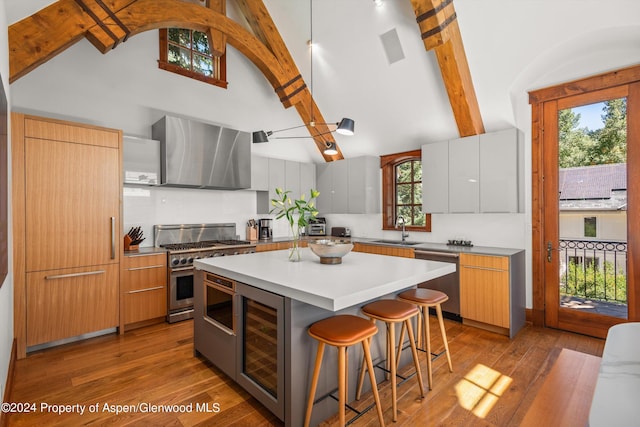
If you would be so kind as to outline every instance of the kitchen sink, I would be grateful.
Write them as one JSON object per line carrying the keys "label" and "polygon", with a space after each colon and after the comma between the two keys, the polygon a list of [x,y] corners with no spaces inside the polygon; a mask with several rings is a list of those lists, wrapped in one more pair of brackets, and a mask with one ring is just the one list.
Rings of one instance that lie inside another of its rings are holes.
{"label": "kitchen sink", "polygon": [[375,240],[370,242],[372,243],[389,244],[393,245],[406,246],[411,246],[420,244],[421,242],[404,241],[398,240]]}

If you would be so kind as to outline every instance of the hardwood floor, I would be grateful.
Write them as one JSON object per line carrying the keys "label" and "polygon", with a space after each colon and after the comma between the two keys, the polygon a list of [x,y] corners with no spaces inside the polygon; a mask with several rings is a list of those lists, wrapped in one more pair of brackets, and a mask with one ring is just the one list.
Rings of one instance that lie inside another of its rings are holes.
{"label": "hardwood floor", "polygon": [[[177,426],[281,426],[280,422],[255,400],[204,359],[193,357],[192,320],[173,324],[160,324],[129,332],[122,336],[114,334],[37,352],[16,363],[11,401],[35,404],[35,413],[11,414],[8,418],[8,426],[130,425]],[[415,381],[411,379],[399,387],[398,420],[395,426],[436,425],[518,426],[563,347],[598,356],[602,355],[604,340],[558,331],[527,326],[513,339],[445,320],[455,372],[449,373],[444,356],[434,361],[434,388],[420,401]],[[123,412],[128,406],[142,403],[152,405],[194,405],[178,413],[151,411]],[[58,405],[85,405],[85,414],[72,413],[58,414],[41,410],[43,404]],[[386,422],[391,425],[390,387],[385,382],[380,388]],[[358,426],[376,426],[377,418],[374,409],[352,424]],[[118,414],[104,405],[121,405],[122,413]],[[434,350],[442,348],[441,340],[433,336]],[[365,395],[359,405],[366,405],[371,398]],[[330,419],[322,425],[335,425],[335,419]],[[426,379],[426,363],[422,363],[423,375]]]}

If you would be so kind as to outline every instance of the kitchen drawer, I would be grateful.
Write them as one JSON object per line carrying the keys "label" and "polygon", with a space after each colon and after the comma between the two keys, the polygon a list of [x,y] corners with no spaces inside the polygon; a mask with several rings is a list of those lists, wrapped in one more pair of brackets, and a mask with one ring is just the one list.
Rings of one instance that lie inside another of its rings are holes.
{"label": "kitchen drawer", "polygon": [[27,347],[112,328],[118,326],[118,264],[107,264],[97,266],[28,273],[26,277],[27,315]]}
{"label": "kitchen drawer", "polygon": [[122,291],[124,292],[140,290],[160,286],[166,287],[167,281],[167,271],[166,267],[167,257],[165,253],[160,254],[129,256],[123,257],[123,286]]}
{"label": "kitchen drawer", "polygon": [[167,312],[167,293],[166,286],[159,286],[145,289],[130,291],[125,291],[123,304],[124,316],[124,323],[128,324],[166,316]]}

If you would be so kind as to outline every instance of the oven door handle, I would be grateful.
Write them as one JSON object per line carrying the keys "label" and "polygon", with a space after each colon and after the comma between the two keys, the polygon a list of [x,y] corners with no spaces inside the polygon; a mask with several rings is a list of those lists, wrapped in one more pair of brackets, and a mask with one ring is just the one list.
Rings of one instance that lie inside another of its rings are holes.
{"label": "oven door handle", "polygon": [[193,267],[189,266],[190,267],[171,268],[170,271],[171,273],[175,272],[192,271],[193,269]]}
{"label": "oven door handle", "polygon": [[236,334],[231,330],[215,321],[210,319],[204,316],[204,320],[213,326],[217,328],[223,332],[231,336],[235,336]]}

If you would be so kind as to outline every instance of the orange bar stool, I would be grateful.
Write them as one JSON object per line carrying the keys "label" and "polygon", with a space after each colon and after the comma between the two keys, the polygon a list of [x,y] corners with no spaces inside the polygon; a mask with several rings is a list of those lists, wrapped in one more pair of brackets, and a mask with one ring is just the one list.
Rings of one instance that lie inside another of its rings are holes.
{"label": "orange bar stool", "polygon": [[[373,324],[377,320],[385,322],[387,333],[387,372],[390,372],[390,378],[392,386],[393,416],[393,422],[397,421],[397,370],[398,362],[403,346],[401,341],[398,345],[396,354],[395,324],[402,323],[408,332],[421,398],[424,397],[424,390],[421,372],[419,365],[418,356],[411,324],[411,319],[419,314],[419,310],[412,304],[396,300],[383,299],[367,304],[362,308],[362,312],[370,318]],[[364,378],[364,361],[363,368],[360,373],[356,395],[356,399],[360,399],[360,394]],[[370,373],[371,373],[371,367],[367,366]]]}
{"label": "orange bar stool", "polygon": [[[338,315],[313,323],[308,330],[309,335],[319,341],[316,357],[315,364],[305,416],[304,427],[309,426],[324,351],[325,345],[337,346],[338,352],[338,386],[339,418],[341,426],[345,426],[345,410],[347,391],[347,368],[348,364],[346,348],[362,342],[365,362],[369,369],[371,384],[380,425],[384,427],[383,414],[372,364],[370,349],[371,339],[378,331],[376,326],[362,317],[351,315]],[[358,415],[362,414],[355,411]]]}
{"label": "orange bar stool", "polygon": [[[429,317],[429,308],[434,307],[437,315],[443,342],[450,372],[453,372],[452,364],[443,319],[441,304],[448,300],[448,296],[444,293],[436,290],[420,288],[404,291],[397,296],[399,300],[414,304],[419,307],[422,318],[422,325],[418,323],[418,335],[422,342],[426,343],[428,382],[429,389],[432,390],[432,358],[430,338]],[[436,357],[438,357],[443,353],[439,353]],[[422,334],[419,332],[422,328]]]}

